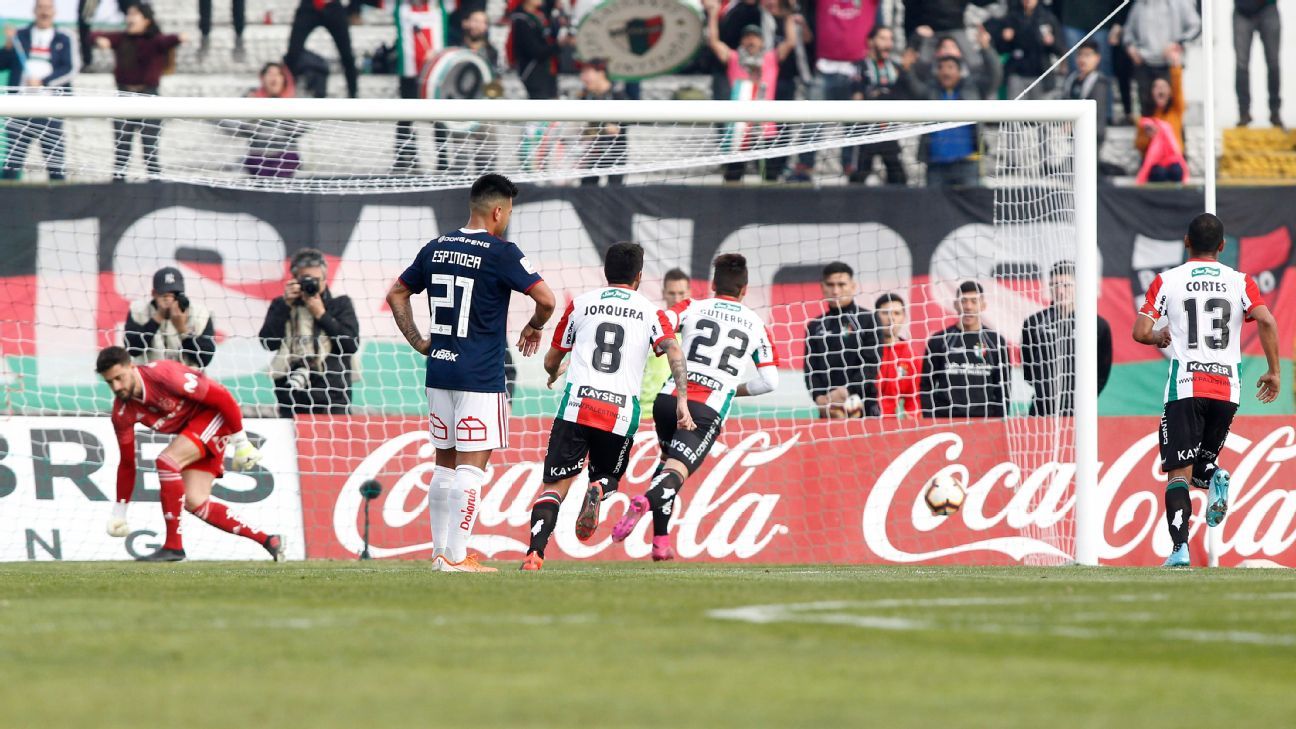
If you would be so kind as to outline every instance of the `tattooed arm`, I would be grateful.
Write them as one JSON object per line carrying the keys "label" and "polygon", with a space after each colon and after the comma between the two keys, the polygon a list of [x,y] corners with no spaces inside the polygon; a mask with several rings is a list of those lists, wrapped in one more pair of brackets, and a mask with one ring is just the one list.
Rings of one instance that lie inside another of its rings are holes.
{"label": "tattooed arm", "polygon": [[676,387],[677,411],[677,419],[678,427],[685,430],[694,430],[696,426],[693,421],[688,407],[687,390],[687,374],[684,356],[679,342],[672,336],[662,342],[661,348],[665,351]]}
{"label": "tattooed arm", "polygon": [[414,321],[410,300],[411,292],[399,278],[392,286],[387,295],[386,299],[398,328],[413,348],[421,354],[426,355],[430,348],[430,340],[424,337],[419,331]]}

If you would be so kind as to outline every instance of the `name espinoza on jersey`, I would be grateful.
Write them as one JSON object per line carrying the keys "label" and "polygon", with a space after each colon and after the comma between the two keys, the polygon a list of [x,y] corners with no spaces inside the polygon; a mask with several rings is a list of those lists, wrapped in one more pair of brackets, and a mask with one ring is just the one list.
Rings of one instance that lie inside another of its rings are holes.
{"label": "name espinoza on jersey", "polygon": [[[690,401],[703,403],[724,417],[739,385],[745,361],[750,360],[763,377],[766,368],[777,368],[779,361],[768,329],[761,318],[746,305],[731,297],[720,296],[701,300],[686,299],[672,307],[669,313],[672,320],[682,334],[682,345],[687,362]],[[675,392],[674,380],[668,380],[661,393],[673,396]]]}
{"label": "name espinoza on jersey", "polygon": [[650,351],[660,356],[664,351],[663,344],[674,337],[674,328],[667,315],[635,290],[619,287],[605,287],[582,294],[569,303],[556,329],[552,344],[554,348],[571,353],[566,384],[557,414],[560,419],[621,435],[632,434],[637,430],[640,414],[639,392],[642,374]]}

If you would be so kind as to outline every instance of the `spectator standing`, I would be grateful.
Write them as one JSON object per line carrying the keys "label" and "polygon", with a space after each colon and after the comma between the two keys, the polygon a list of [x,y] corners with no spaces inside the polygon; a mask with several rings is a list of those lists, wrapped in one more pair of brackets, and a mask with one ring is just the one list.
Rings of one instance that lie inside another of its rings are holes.
{"label": "spectator standing", "polygon": [[[799,29],[804,27],[804,18],[798,14],[788,15],[785,21],[785,38],[775,49],[767,50],[762,29],[756,25],[749,25],[742,29],[740,42],[736,49],[727,45],[720,37],[720,0],[703,0],[708,16],[708,43],[717,60],[726,67],[726,74],[732,91],[731,98],[737,98],[741,95],[738,89],[750,86],[750,98],[756,100],[774,100],[780,64],[791,55],[796,45]],[[763,123],[749,133],[755,137],[754,146],[772,142],[777,134],[777,126],[771,123]],[[740,180],[746,167],[745,163],[732,163],[725,166],[724,179],[731,182]],[[746,146],[741,140],[738,145]]]}
{"label": "spectator standing", "polygon": [[290,69],[298,74],[307,38],[316,28],[323,27],[332,38],[337,48],[350,99],[358,97],[358,74],[351,42],[350,27],[353,18],[358,18],[361,7],[361,2],[352,2],[349,7],[343,5],[342,0],[300,0],[293,19],[287,52],[284,59]]}
{"label": "spectator standing", "polygon": [[[0,50],[0,67],[8,70],[10,86],[32,90],[49,89],[53,94],[70,91],[72,80],[81,67],[72,36],[54,27],[55,9],[53,0],[36,0],[32,24],[19,30],[8,26],[4,28],[4,46]],[[32,141],[39,140],[49,179],[55,181],[65,179],[65,143],[63,119],[33,118],[25,120],[10,119],[6,124],[8,147],[0,179],[19,179]]]}
{"label": "spectator standing", "polygon": [[962,47],[955,38],[947,36],[938,38],[934,36],[921,37],[919,44],[908,48],[916,48],[918,57],[912,68],[917,79],[923,84],[929,86],[933,83],[938,58],[951,57],[959,61],[962,75],[966,76],[972,73],[970,68],[965,61]]}
{"label": "spectator standing", "polygon": [[1251,120],[1250,60],[1253,37],[1258,33],[1263,49],[1267,72],[1268,99],[1271,125],[1282,128],[1280,55],[1281,22],[1276,0],[1235,0],[1235,11],[1233,17],[1234,42],[1236,57],[1236,91],[1239,107],[1239,126],[1248,126]]}
{"label": "spectator standing", "polygon": [[984,7],[995,4],[998,0],[904,0],[904,28],[909,47],[915,47],[921,44],[921,39],[936,36],[947,36],[956,38],[962,44],[966,28],[965,17],[968,7],[973,5]]}
{"label": "spectator standing", "polygon": [[[795,13],[793,0],[744,0],[726,6],[722,12],[721,25],[721,39],[732,48],[738,47],[742,29],[753,25],[761,27],[765,48],[777,48],[787,40],[787,18]],[[814,36],[809,26],[800,26],[800,39],[793,39],[793,51],[779,63],[774,99],[791,101],[804,98],[812,78],[808,48]],[[787,169],[790,157],[773,157],[761,161],[763,180],[777,181]],[[791,131],[792,127],[779,125],[779,133],[783,135],[785,129]],[[729,99],[728,90],[717,98]],[[728,77],[723,77],[726,86]]]}
{"label": "spectator standing", "polygon": [[[626,162],[628,142],[624,124],[604,121],[587,124],[582,133],[587,145],[581,160],[581,167],[588,170],[622,165]],[[582,65],[580,75],[582,90],[578,98],[584,100],[627,100],[626,94],[614,86],[608,76],[606,59],[591,59]],[[581,178],[580,185],[585,186],[598,186],[601,177],[594,175]],[[611,186],[622,185],[624,176],[620,174],[607,175],[607,184]]]}
{"label": "spectator standing", "polygon": [[943,418],[1001,417],[1005,414],[1007,388],[1010,382],[1008,353],[1004,340],[998,333],[985,327],[982,320],[985,304],[983,287],[975,281],[965,281],[959,286],[956,303],[959,321],[928,339],[923,363],[920,399],[924,416]]}
{"label": "spectator standing", "polygon": [[[1049,68],[1055,56],[1060,56],[1066,52],[1062,39],[1060,22],[1050,10],[1040,6],[1040,0],[1019,0],[997,26],[995,45],[999,52],[1007,55],[1008,59],[1004,66],[1008,99],[1015,99]],[[1051,78],[1046,78],[1034,87],[1024,99],[1038,100],[1047,98],[1052,88]]]}
{"label": "spectator standing", "polygon": [[879,335],[881,348],[877,384],[881,416],[892,418],[918,417],[919,411],[918,397],[920,390],[922,364],[921,359],[914,350],[912,343],[901,336],[907,319],[907,314],[904,300],[898,294],[888,293],[877,298],[874,309],[879,326]]}
{"label": "spectator standing", "polygon": [[558,99],[557,73],[562,46],[574,44],[574,36],[566,35],[559,39],[559,23],[553,21],[544,11],[544,0],[520,0],[510,16],[511,28],[507,49],[508,60],[519,76],[530,99]]}
{"label": "spectator standing", "polygon": [[498,72],[500,66],[498,50],[489,42],[489,18],[484,9],[475,9],[463,15],[460,42],[463,47],[476,53],[486,60],[490,67]]}
{"label": "spectator standing", "polygon": [[1100,150],[1105,140],[1108,122],[1105,110],[1109,108],[1111,97],[1110,81],[1099,69],[1101,58],[1099,43],[1091,39],[1083,44],[1074,55],[1076,70],[1068,75],[1062,85],[1062,98],[1073,100],[1095,100],[1098,109],[1097,122],[1097,144]]}
{"label": "spectator standing", "polygon": [[[396,28],[396,63],[399,75],[398,88],[400,99],[418,99],[422,97],[419,81],[421,71],[428,59],[443,43],[444,39],[435,36],[441,27],[443,14],[441,3],[435,0],[394,0],[393,17]],[[418,148],[413,121],[397,121],[396,128],[393,172],[397,174],[410,174],[417,170]]]}
{"label": "spectator standing", "polygon": [[[224,131],[249,140],[249,147],[243,163],[246,174],[253,177],[292,178],[301,165],[298,139],[310,129],[309,123],[290,119],[248,121],[244,120],[222,120],[217,125]],[[267,63],[260,73],[260,86],[246,95],[251,98],[295,98],[295,88],[293,76],[285,63]]]}
{"label": "spectator standing", "polygon": [[[246,22],[246,0],[231,0],[231,20],[235,36],[235,41],[232,53],[233,59],[237,62],[243,62],[246,58],[246,53],[243,42],[243,34]],[[198,0],[199,12],[199,27],[201,36],[199,53],[200,57],[206,57],[210,47],[210,34],[212,27],[212,0]]]}
{"label": "spectator standing", "polygon": [[[859,64],[859,78],[853,95],[853,99],[874,101],[911,99],[924,95],[912,71],[918,56],[915,50],[906,50],[903,63],[897,63],[894,57],[894,32],[890,27],[879,24],[874,27],[869,40],[869,56]],[[897,139],[858,146],[855,150],[858,157],[847,165],[849,183],[863,184],[873,169],[875,158],[880,157],[885,168],[887,185],[907,185],[907,174],[901,159],[901,145]]]}
{"label": "spectator standing", "polygon": [[[919,156],[927,165],[927,187],[972,186],[979,183],[979,162],[980,138],[978,125],[966,125],[925,135],[920,142]],[[965,77],[960,59],[948,55],[937,58],[936,74],[927,97],[933,100],[978,100],[995,98],[1002,76],[1002,68],[997,54],[992,50],[990,34],[982,27],[979,34],[982,62],[980,71]]]}
{"label": "spectator standing", "polygon": [[1183,123],[1186,104],[1183,92],[1181,52],[1175,49],[1170,49],[1167,59],[1170,64],[1168,78],[1158,77],[1152,82],[1148,101],[1149,105],[1144,107],[1135,141],[1137,148],[1143,159],[1143,169],[1140,173],[1141,181],[1164,182],[1181,182],[1186,179],[1187,169],[1184,159],[1185,140]]}
{"label": "spectator standing", "polygon": [[[114,56],[114,77],[119,91],[140,94],[156,95],[162,77],[174,64],[174,49],[186,41],[186,34],[173,35],[163,33],[156,23],[154,10],[150,4],[141,2],[131,6],[125,13],[126,32],[93,33],[92,38],[100,48],[112,51]],[[135,135],[139,136],[148,175],[152,180],[158,178],[161,173],[158,150],[162,120],[114,120],[115,160],[114,181],[123,182],[133,149]]]}
{"label": "spectator standing", "polygon": [[806,386],[823,418],[843,418],[880,415],[876,384],[879,355],[878,321],[873,313],[859,307],[854,300],[857,289],[851,267],[843,262],[831,262],[823,268],[821,282],[823,294],[828,304],[827,312],[807,323],[806,348],[804,371]]}
{"label": "spectator standing", "polygon": [[[1114,24],[1108,35],[1108,41],[1105,46],[1110,56],[1112,78],[1118,91],[1123,114],[1118,117],[1113,109],[1113,122],[1119,125],[1128,125],[1134,116],[1133,87],[1134,63],[1124,45],[1124,24]],[[1117,16],[1122,18],[1128,15],[1128,6]]]}
{"label": "spectator standing", "polygon": [[[879,0],[804,0],[807,4],[805,11],[813,21],[815,48],[814,75],[809,94],[813,100],[851,100],[859,82],[859,64],[867,57],[869,45],[869,39],[877,21]],[[802,154],[794,180],[808,181],[815,168],[815,152]],[[854,174],[860,150],[856,147],[842,147],[841,156],[843,171],[848,177]]]}
{"label": "spectator standing", "polygon": [[[663,357],[649,357],[641,385],[640,403],[654,403],[662,388],[671,376],[669,362]],[[666,272],[662,286],[663,310],[668,310],[690,297],[690,278],[681,268],[672,268]]]}
{"label": "spectator standing", "polygon": [[1138,90],[1142,116],[1147,116],[1152,104],[1152,87],[1157,77],[1163,77],[1170,71],[1172,55],[1182,59],[1184,43],[1198,36],[1201,29],[1200,15],[1193,0],[1136,0],[1129,11],[1127,23],[1123,29],[1125,47],[1134,65],[1133,74]]}
{"label": "spectator standing", "polygon": [[[1026,380],[1034,389],[1030,409],[1030,415],[1073,415],[1076,395],[1075,366],[1075,288],[1074,263],[1061,260],[1052,267],[1049,278],[1050,306],[1030,316],[1023,325],[1021,340],[1023,372]],[[1112,343],[1110,326],[1104,317],[1098,316],[1098,393],[1102,392],[1109,377],[1112,363]]]}
{"label": "spectator standing", "polygon": [[284,295],[272,301],[259,335],[262,346],[275,353],[270,370],[281,417],[291,417],[295,414],[345,414],[349,407],[354,354],[358,351],[359,324],[349,296],[333,296],[327,285],[327,261],[319,250],[306,248],[294,255],[290,268],[292,276],[285,284]]}
{"label": "spectator standing", "polygon": [[137,364],[145,364],[161,360],[178,361],[192,368],[202,370],[210,364],[215,352],[214,323],[209,311],[200,303],[191,301],[185,294],[185,285],[182,273],[174,267],[164,267],[154,273],[150,297],[133,302],[129,309],[124,327],[124,347]]}
{"label": "spectator standing", "polygon": [[[1068,49],[1076,45],[1093,29],[1097,27],[1114,11],[1121,6],[1124,0],[1053,0],[1051,8],[1058,18],[1063,30],[1064,47]],[[1119,44],[1115,42],[1108,43],[1098,42],[1101,59],[1100,67],[1104,74],[1109,76],[1113,74],[1111,46]],[[1125,7],[1112,20],[1107,30],[1098,32],[1092,38],[1100,41],[1111,36],[1112,32],[1122,27],[1128,11]],[[1072,71],[1076,67],[1072,62]]]}

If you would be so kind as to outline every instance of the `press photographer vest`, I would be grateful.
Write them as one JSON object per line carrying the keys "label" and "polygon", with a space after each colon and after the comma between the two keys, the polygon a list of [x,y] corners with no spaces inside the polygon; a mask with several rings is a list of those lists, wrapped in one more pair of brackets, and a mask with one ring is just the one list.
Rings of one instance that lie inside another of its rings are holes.
{"label": "press photographer vest", "polygon": [[[170,320],[165,320],[159,326],[157,331],[149,342],[143,356],[135,359],[142,364],[162,360],[179,361],[188,366],[201,370],[204,366],[194,358],[191,352],[184,352],[182,348],[182,337]],[[187,310],[190,333],[194,336],[201,335],[206,328],[210,319],[210,312],[200,304],[191,301]],[[130,307],[129,314],[133,322],[140,326],[146,325],[153,316],[155,309],[152,298],[135,301]]]}

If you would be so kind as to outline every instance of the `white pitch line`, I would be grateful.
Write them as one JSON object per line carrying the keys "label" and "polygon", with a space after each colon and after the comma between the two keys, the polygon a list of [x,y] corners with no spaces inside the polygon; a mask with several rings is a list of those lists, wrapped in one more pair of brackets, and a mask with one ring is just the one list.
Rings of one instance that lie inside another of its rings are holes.
{"label": "white pitch line", "polygon": [[[868,629],[894,631],[949,630],[949,621],[841,611],[845,610],[944,607],[1002,606],[1032,604],[1131,602],[1136,596],[1148,601],[1163,601],[1169,597],[1159,592],[1140,596],[1128,595],[1054,598],[1008,597],[1001,598],[980,596],[853,601],[845,600],[755,605],[710,610],[705,613],[710,618],[759,624],[786,623],[840,625]],[[1169,629],[1153,631],[1152,635],[1168,641],[1182,640],[1199,643],[1230,643],[1277,647],[1296,647],[1296,636],[1245,631],[1220,631]],[[1055,625],[1039,628],[1024,628],[1018,623],[971,623],[958,625],[956,629],[979,633],[1028,637],[1045,635],[1088,640],[1121,637],[1120,631],[1076,625]],[[1263,593],[1251,595],[1234,595],[1231,599],[1258,600],[1296,600],[1296,593]],[[1109,618],[1128,622],[1141,623],[1150,622],[1148,614],[1123,615],[1114,612]],[[1103,616],[1091,611],[1071,617],[1085,621]]]}

